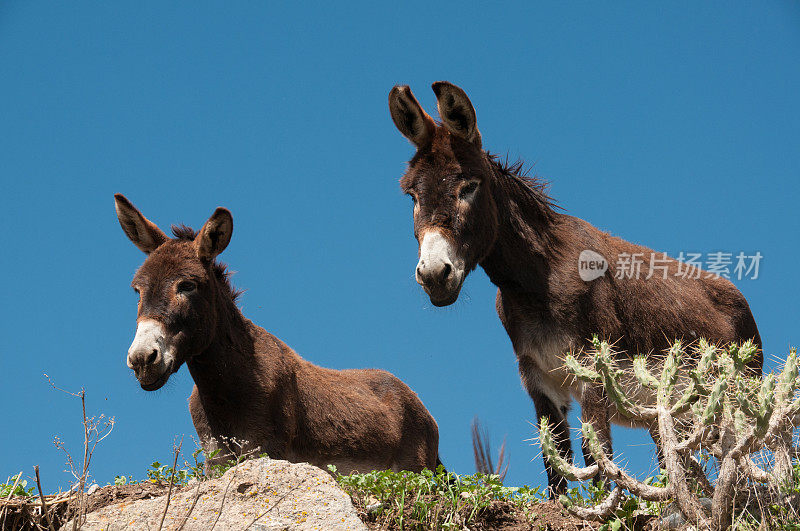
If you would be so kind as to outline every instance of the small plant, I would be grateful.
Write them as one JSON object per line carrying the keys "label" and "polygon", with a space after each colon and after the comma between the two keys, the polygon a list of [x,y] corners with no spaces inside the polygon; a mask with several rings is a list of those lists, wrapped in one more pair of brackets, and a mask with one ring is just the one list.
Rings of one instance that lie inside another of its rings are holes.
{"label": "small plant", "polygon": [[[677,341],[668,352],[659,377],[652,375],[643,357],[634,358],[631,370],[624,371],[618,367],[610,345],[594,338],[593,366],[583,364],[570,354],[564,364],[575,376],[591,385],[601,385],[620,414],[639,423],[650,423],[658,427],[657,444],[666,473],[654,481],[642,482],[632,477],[616,465],[603,447],[590,423],[583,423],[582,432],[596,464],[581,469],[564,460],[556,451],[550,426],[544,418],[540,424],[540,438],[544,454],[552,466],[570,480],[585,481],[602,474],[618,485],[604,498],[591,497],[588,508],[566,495],[559,500],[572,513],[582,518],[611,522],[629,513],[633,508],[623,490],[647,502],[662,504],[672,501],[691,523],[701,530],[727,530],[734,522],[759,521],[780,525],[797,522],[798,484],[792,433],[800,421],[800,363],[795,352],[791,352],[780,373],[758,378],[748,373],[747,364],[758,351],[752,341],[722,348],[701,340],[688,351]],[[642,390],[655,396],[655,403],[641,403],[633,399]],[[778,522],[770,520],[772,511],[783,513],[785,517]],[[709,474],[703,460],[712,461],[714,474]],[[691,370],[681,372],[684,360],[691,360]]]}
{"label": "small plant", "polygon": [[[154,461],[146,471],[147,481],[159,484],[164,484],[169,483],[172,477],[175,485],[182,485],[186,484],[193,479],[201,480],[206,478],[204,470],[204,462],[199,460],[198,456],[203,454],[203,450],[199,449],[192,453],[194,464],[184,462],[184,467],[174,467]],[[243,459],[232,459],[223,464],[212,465],[209,477],[219,477],[232,467],[243,460]],[[209,453],[210,458],[214,457],[221,451],[217,449]]]}
{"label": "small plant", "polygon": [[[178,466],[176,458],[174,467],[155,460],[146,470],[144,481],[165,486],[172,481],[175,486],[185,485],[194,480],[202,481],[211,478],[219,477],[233,467],[247,459],[255,457],[253,452],[245,452],[238,455],[230,454],[227,461],[210,466],[208,475],[206,473],[205,462],[218,456],[221,452],[220,448],[214,449],[206,455],[200,446],[191,453],[191,462],[184,459],[182,466]],[[129,475],[116,475],[113,484],[117,486],[132,485],[142,482]],[[267,457],[267,453],[260,453],[257,457]]]}
{"label": "small plant", "polygon": [[183,485],[187,483],[192,479],[196,477],[193,470],[184,468],[171,467],[167,465],[163,465],[157,461],[152,463],[146,472],[147,480],[153,483],[162,484],[168,484],[172,477],[174,485]]}
{"label": "small plant", "polygon": [[447,472],[440,466],[436,472],[425,470],[419,473],[408,472],[376,471],[363,474],[340,475],[334,465],[328,465],[341,487],[351,495],[356,505],[364,511],[367,519],[381,522],[381,527],[395,527],[401,529],[461,529],[475,521],[483,509],[496,500],[506,500],[511,502],[529,518],[527,507],[544,499],[538,488],[522,487],[518,488],[504,487],[498,475],[459,475]]}
{"label": "small plant", "polygon": [[[203,449],[197,449],[191,455],[194,462],[184,461],[184,467],[174,467],[155,461],[145,470],[146,477],[145,481],[157,484],[168,484],[172,477],[173,485],[184,485],[195,479],[202,480],[207,479],[204,470],[204,461],[199,458],[203,455]],[[114,485],[119,486],[141,483],[131,475],[117,475],[114,479]],[[225,464],[215,465],[212,469],[211,477],[217,477],[221,475],[237,462],[234,459]],[[217,449],[209,454],[212,458],[221,451]]]}
{"label": "small plant", "polygon": [[127,476],[119,475],[120,476],[115,476],[114,481],[114,485],[117,486],[128,485],[132,485],[138,483],[131,475]]}
{"label": "small plant", "polygon": [[18,497],[30,497],[34,496],[34,487],[27,488],[27,480],[21,479],[21,473],[16,475],[9,477],[4,484],[0,484],[0,498],[5,498],[17,496]]}

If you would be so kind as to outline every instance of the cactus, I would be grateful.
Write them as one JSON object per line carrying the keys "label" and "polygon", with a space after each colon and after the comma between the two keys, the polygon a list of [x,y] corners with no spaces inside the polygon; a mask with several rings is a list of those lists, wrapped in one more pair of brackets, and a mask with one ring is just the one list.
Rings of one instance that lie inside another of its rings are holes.
{"label": "cactus", "polygon": [[[792,430],[800,424],[800,360],[792,350],[781,371],[759,380],[748,374],[747,364],[758,351],[753,342],[718,346],[701,340],[689,348],[677,342],[669,349],[657,376],[646,357],[625,358],[614,352],[611,345],[594,337],[592,351],[580,356],[568,355],[564,365],[578,379],[603,386],[607,397],[620,413],[638,425],[658,425],[652,432],[668,477],[667,487],[657,487],[638,481],[616,465],[599,440],[592,425],[585,421],[582,426],[583,436],[596,464],[581,469],[559,456],[546,418],[540,422],[540,440],[544,454],[553,468],[571,481],[586,481],[600,474],[616,483],[616,487],[603,502],[594,507],[579,507],[562,495],[561,502],[572,513],[584,519],[605,520],[621,507],[623,490],[644,500],[659,502],[672,501],[697,529],[720,531],[730,527],[736,506],[735,493],[738,487],[756,491],[763,505],[797,503],[785,487],[792,479],[792,457],[799,453],[792,445]],[[694,455],[701,447],[716,461],[718,472],[715,481],[710,481]],[[773,453],[772,466],[766,469],[759,465],[758,454],[765,450]],[[698,492],[704,490],[712,496],[711,509],[702,503]],[[651,403],[641,403],[633,397],[651,396]],[[650,393],[634,393],[631,384]],[[627,360],[627,365],[621,369],[617,360]]]}

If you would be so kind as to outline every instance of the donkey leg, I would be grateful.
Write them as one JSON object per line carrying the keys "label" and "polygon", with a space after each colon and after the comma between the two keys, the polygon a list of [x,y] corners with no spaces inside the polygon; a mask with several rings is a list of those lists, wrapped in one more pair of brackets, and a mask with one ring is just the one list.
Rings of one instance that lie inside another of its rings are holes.
{"label": "donkey leg", "polygon": [[[567,415],[569,408],[569,402],[558,396],[551,397],[546,386],[542,384],[542,379],[538,368],[532,361],[522,356],[519,360],[520,373],[525,387],[534,404],[538,422],[546,418],[551,428],[557,451],[565,460],[572,461],[573,455],[570,439]],[[557,499],[560,494],[566,493],[568,485],[567,480],[556,472],[550,465],[545,457],[543,457],[548,480],[548,485],[551,499]]]}
{"label": "donkey leg", "polygon": [[[540,420],[545,416],[552,425],[553,438],[557,446],[557,450],[562,457],[569,461],[573,461],[573,453],[570,440],[569,426],[565,412],[558,409],[552,400],[541,394],[535,398],[532,393],[532,396],[537,413],[537,419]],[[556,472],[545,459],[545,467],[548,478],[548,485],[551,491],[551,499],[557,499],[560,494],[566,493],[568,486],[567,480]]]}
{"label": "donkey leg", "polygon": [[[558,408],[554,402],[544,394],[528,390],[534,404],[537,415],[537,419],[540,423],[542,418],[547,418],[550,425],[558,453],[565,459],[570,462],[574,459],[570,439],[569,427],[566,414],[567,410]],[[566,493],[568,485],[567,480],[559,474],[551,467],[546,458],[543,457],[548,480],[548,484],[551,499],[557,499],[560,494]]]}
{"label": "donkey leg", "polygon": [[224,462],[219,456],[212,455],[222,448],[220,446],[221,441],[216,438],[210,424],[196,385],[195,385],[189,399],[189,406],[190,414],[198,436],[198,441],[201,446],[205,457],[204,464],[204,474],[208,477],[212,475],[215,464],[224,464]]}

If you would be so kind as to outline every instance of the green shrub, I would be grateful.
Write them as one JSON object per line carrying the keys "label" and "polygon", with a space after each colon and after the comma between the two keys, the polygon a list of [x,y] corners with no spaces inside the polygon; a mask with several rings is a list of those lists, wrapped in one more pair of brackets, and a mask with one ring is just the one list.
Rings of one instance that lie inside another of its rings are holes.
{"label": "green shrub", "polygon": [[475,521],[483,509],[496,500],[505,500],[511,502],[526,515],[531,504],[541,501],[543,497],[538,487],[504,487],[497,475],[459,475],[447,472],[440,466],[436,472],[425,470],[420,473],[384,471],[375,471],[363,474],[340,475],[331,464],[329,468],[342,488],[349,493],[358,507],[365,512],[368,519],[382,522],[384,526],[395,527],[402,529],[461,529]]}

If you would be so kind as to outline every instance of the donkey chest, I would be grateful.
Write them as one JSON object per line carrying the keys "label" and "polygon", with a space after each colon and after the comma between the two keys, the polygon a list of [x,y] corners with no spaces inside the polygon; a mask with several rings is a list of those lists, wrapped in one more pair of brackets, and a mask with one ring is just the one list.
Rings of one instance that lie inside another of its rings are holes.
{"label": "donkey chest", "polygon": [[534,318],[523,320],[516,329],[516,337],[511,337],[517,358],[525,358],[530,362],[526,366],[533,366],[538,373],[539,378],[549,386],[559,388],[565,393],[574,394],[580,391],[565,366],[564,361],[567,354],[575,350],[577,343],[575,339],[564,330],[550,322]]}
{"label": "donkey chest", "polygon": [[535,364],[538,369],[544,373],[555,376],[563,371],[564,365],[564,358],[570,351],[573,345],[571,340],[568,336],[556,333],[541,335],[536,331],[526,332],[515,342],[515,352],[518,357],[526,357]]}
{"label": "donkey chest", "polygon": [[564,358],[578,343],[550,313],[545,306],[534,304],[515,293],[499,289],[496,302],[497,313],[509,336],[518,359],[526,358],[526,366],[532,366],[543,378],[556,380],[566,375],[564,368]]}

